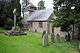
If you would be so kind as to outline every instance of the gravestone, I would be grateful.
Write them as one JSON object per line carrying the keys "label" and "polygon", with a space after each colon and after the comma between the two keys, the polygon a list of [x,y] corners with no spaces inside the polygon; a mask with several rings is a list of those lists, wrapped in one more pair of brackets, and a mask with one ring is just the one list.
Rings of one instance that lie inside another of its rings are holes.
{"label": "gravestone", "polygon": [[71,37],[69,33],[66,35],[65,36],[65,40],[70,42]]}
{"label": "gravestone", "polygon": [[60,35],[58,34],[57,33],[56,38],[57,42],[60,42]]}
{"label": "gravestone", "polygon": [[51,43],[54,43],[55,41],[55,37],[54,33],[51,33]]}
{"label": "gravestone", "polygon": [[48,46],[48,32],[47,31],[43,31],[42,37],[43,39],[43,46],[46,46],[44,47]]}

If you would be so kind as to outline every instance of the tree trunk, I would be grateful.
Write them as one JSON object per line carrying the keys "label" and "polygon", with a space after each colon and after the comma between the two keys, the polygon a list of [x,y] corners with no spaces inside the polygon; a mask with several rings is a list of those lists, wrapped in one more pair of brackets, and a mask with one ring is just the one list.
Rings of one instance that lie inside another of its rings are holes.
{"label": "tree trunk", "polygon": [[52,25],[52,29],[51,38],[51,42],[54,43],[55,41],[54,42],[55,37],[54,32],[54,27]]}
{"label": "tree trunk", "polygon": [[51,43],[54,43],[55,41],[54,42],[55,36],[53,32],[51,35]]}
{"label": "tree trunk", "polygon": [[73,23],[72,32],[72,40],[74,40],[75,36],[74,35],[74,31],[75,25]]}
{"label": "tree trunk", "polygon": [[[76,26],[80,24],[73,24],[73,35],[72,33],[73,37],[73,40],[77,42],[75,42],[76,44],[76,46],[79,53],[80,53],[79,42],[80,38],[79,34],[80,36],[80,33],[79,26]],[[75,32],[76,29],[76,35],[74,34]],[[78,29],[77,30],[77,28],[78,28]]]}

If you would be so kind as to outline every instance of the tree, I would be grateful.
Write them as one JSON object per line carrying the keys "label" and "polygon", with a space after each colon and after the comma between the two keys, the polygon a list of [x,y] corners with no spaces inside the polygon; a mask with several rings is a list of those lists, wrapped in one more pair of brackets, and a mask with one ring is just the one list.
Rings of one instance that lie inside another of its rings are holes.
{"label": "tree", "polygon": [[38,7],[40,10],[45,8],[44,3],[44,1],[42,0],[40,2],[39,0]]}
{"label": "tree", "polygon": [[[57,21],[61,24],[58,25],[63,26],[65,26],[65,24],[68,26],[73,25],[73,30],[75,26],[75,24],[76,24],[80,22],[80,15],[79,17],[80,13],[80,8],[79,4],[80,4],[79,0],[74,1],[76,0],[54,0],[54,6],[55,12],[54,10],[55,15],[59,17],[58,19],[57,17]],[[73,8],[74,7],[74,9],[70,9]]]}
{"label": "tree", "polygon": [[[17,14],[16,12],[17,17],[17,21],[21,20],[20,19],[21,13],[21,6],[19,2],[21,1],[19,0],[9,0],[3,1],[4,0],[0,1],[0,26],[3,26],[7,24],[8,22],[7,18],[8,18],[13,20],[14,14],[13,16],[13,11],[16,7],[17,10]],[[12,24],[12,23],[11,22],[11,24]]]}
{"label": "tree", "polygon": [[29,0],[23,0],[22,5],[21,11],[23,15],[23,19],[24,17],[24,13],[28,11],[28,7],[27,7],[29,4]]}
{"label": "tree", "polygon": [[[80,32],[80,27],[79,29],[80,25],[79,26],[80,22],[80,15],[79,17],[80,13],[80,0],[55,0],[53,1],[54,3],[54,14],[59,18],[55,19],[54,25],[56,21],[56,24],[57,22],[56,26],[60,26],[66,28],[68,28],[72,25],[73,32],[72,36],[74,40],[75,36],[74,38],[75,27],[78,28],[77,33],[78,31],[77,35],[80,40],[79,36]],[[66,30],[64,31],[68,31],[70,30]]]}

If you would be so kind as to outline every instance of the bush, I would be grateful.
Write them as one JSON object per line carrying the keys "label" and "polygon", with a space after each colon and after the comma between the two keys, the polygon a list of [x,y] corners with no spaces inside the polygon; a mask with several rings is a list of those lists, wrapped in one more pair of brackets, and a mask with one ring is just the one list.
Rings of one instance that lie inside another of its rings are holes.
{"label": "bush", "polygon": [[14,21],[13,23],[13,20],[11,18],[7,18],[7,20],[4,26],[5,29],[12,29]]}

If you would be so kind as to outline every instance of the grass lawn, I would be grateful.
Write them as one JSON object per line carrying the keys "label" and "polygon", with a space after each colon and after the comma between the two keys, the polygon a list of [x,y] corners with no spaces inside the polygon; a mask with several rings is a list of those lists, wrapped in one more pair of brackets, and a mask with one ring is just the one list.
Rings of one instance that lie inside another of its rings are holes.
{"label": "grass lawn", "polygon": [[59,43],[49,44],[51,45],[47,47],[43,47],[42,45],[42,41],[41,34],[39,33],[35,33],[29,32],[28,35],[24,36],[5,36],[4,34],[0,34],[0,53],[79,53],[75,50],[77,49],[72,48],[70,44],[64,43]]}
{"label": "grass lawn", "polygon": [[0,32],[3,32],[8,31],[2,28],[0,28]]}

